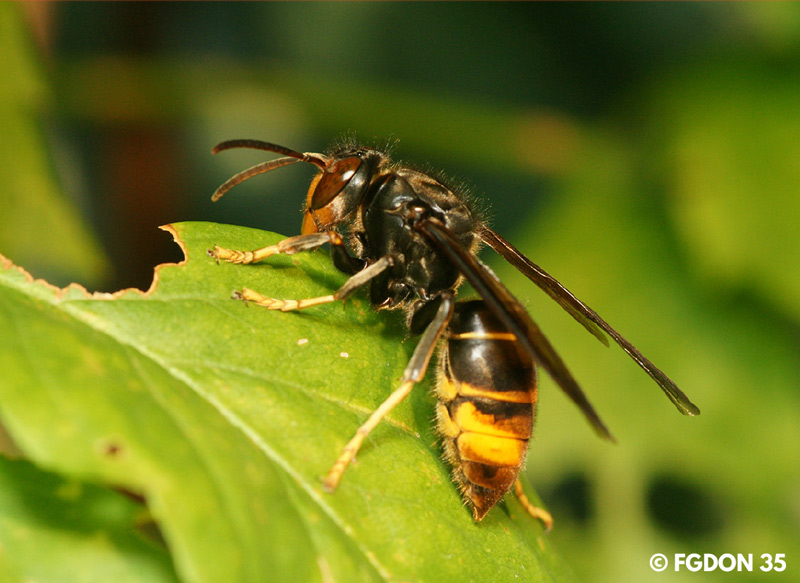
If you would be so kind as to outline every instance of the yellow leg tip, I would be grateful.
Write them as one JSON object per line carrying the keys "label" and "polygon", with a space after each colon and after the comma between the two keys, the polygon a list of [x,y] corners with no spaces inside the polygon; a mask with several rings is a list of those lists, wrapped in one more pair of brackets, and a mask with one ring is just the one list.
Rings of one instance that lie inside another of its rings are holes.
{"label": "yellow leg tip", "polygon": [[343,472],[343,471],[338,469],[338,463],[325,477],[323,480],[323,488],[326,492],[331,493],[335,492],[339,485]]}
{"label": "yellow leg tip", "polygon": [[223,261],[231,263],[245,263],[248,253],[216,246],[212,249],[208,250],[208,254],[216,259],[217,263]]}
{"label": "yellow leg tip", "polygon": [[521,482],[518,478],[514,486],[515,493],[519,501],[530,516],[540,521],[545,528],[545,533],[548,533],[552,528],[554,522],[552,516],[548,511],[533,504],[524,492]]}
{"label": "yellow leg tip", "polygon": [[243,251],[224,248],[216,245],[214,248],[207,251],[208,255],[216,259],[217,263],[221,261],[237,264],[249,264],[258,262],[274,254],[279,252],[276,246],[272,246],[252,251]]}

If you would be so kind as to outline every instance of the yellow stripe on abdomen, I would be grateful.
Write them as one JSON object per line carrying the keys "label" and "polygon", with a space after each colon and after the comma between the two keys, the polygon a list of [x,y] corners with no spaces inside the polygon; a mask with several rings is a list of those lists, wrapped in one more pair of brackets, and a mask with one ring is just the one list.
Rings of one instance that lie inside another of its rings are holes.
{"label": "yellow stripe on abdomen", "polygon": [[450,406],[450,416],[455,425],[465,432],[509,438],[527,440],[532,432],[532,406],[526,403],[519,404],[500,402],[494,403],[492,408],[495,412],[483,410],[475,401],[468,399],[459,399]]}
{"label": "yellow stripe on abdomen", "polygon": [[528,442],[524,440],[470,432],[463,432],[456,439],[457,450],[461,459],[486,465],[495,466],[508,466],[517,467],[521,465],[526,455]]}

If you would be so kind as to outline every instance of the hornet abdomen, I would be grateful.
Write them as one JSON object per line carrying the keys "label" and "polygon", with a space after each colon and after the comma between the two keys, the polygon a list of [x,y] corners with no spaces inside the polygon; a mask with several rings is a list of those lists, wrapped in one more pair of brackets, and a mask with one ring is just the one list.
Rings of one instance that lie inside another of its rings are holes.
{"label": "hornet abdomen", "polygon": [[453,477],[473,511],[475,520],[480,520],[514,484],[524,463],[533,426],[537,389],[535,365],[528,353],[519,345],[515,335],[507,330],[491,313],[482,300],[457,303],[440,356],[440,366],[437,387],[437,413],[438,431],[442,437],[445,457],[453,468]]}

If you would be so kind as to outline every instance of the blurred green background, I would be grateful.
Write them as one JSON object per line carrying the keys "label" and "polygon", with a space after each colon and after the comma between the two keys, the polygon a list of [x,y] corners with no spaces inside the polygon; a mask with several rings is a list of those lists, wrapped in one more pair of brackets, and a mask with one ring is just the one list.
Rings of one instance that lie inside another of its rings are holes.
{"label": "blurred green background", "polygon": [[[95,291],[149,286],[154,265],[182,257],[160,224],[189,220],[227,222],[296,235],[310,169],[295,166],[249,181],[212,206],[209,195],[230,175],[263,159],[262,153],[241,151],[211,157],[210,148],[224,139],[254,137],[317,152],[348,131],[371,145],[394,139],[396,155],[417,165],[443,170],[489,202],[494,227],[588,303],[676,380],[704,412],[693,420],[677,414],[648,378],[616,347],[606,350],[511,268],[483,254],[526,305],[552,340],[619,441],[616,447],[600,441],[547,378],[542,379],[540,415],[528,467],[531,481],[557,518],[551,539],[582,581],[722,581],[726,573],[653,572],[648,565],[652,553],[753,553],[755,572],[735,574],[737,581],[800,581],[800,5],[795,3],[668,4],[142,3],[0,4],[0,252],[35,274],[62,285],[75,280]],[[760,573],[761,553],[786,553],[785,573]]]}

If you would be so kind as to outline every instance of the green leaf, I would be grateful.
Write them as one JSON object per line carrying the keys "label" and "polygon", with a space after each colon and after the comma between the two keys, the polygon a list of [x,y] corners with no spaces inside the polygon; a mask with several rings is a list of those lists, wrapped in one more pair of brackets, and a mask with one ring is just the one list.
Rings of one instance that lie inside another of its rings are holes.
{"label": "green leaf", "polygon": [[[111,581],[118,583],[145,581],[153,583],[176,581],[169,557],[164,548],[146,540],[134,531],[140,519],[141,507],[121,494],[93,485],[65,480],[56,475],[39,470],[26,461],[0,459],[0,560],[2,581],[75,581],[105,583]],[[42,560],[42,549],[46,549],[47,560]],[[18,577],[24,571],[26,578]]]}
{"label": "green leaf", "polygon": [[370,436],[334,495],[323,493],[320,481],[349,437],[396,385],[415,343],[406,340],[400,313],[375,313],[361,293],[341,304],[324,305],[298,313],[273,312],[229,299],[233,290],[248,287],[276,297],[297,298],[328,294],[345,280],[323,252],[305,253],[252,266],[218,265],[205,251],[215,245],[248,250],[277,242],[280,236],[255,230],[204,223],[185,223],[169,227],[188,256],[184,264],[159,266],[152,290],[89,295],[79,287],[56,290],[8,264],[0,274],[0,400],[3,419],[18,446],[39,465],[78,480],[119,485],[143,495],[170,548],[179,576],[185,581],[563,581],[565,570],[549,549],[539,524],[528,517],[513,496],[493,510],[483,522],[475,524],[450,479],[431,427],[433,406],[429,382],[423,383]]}

